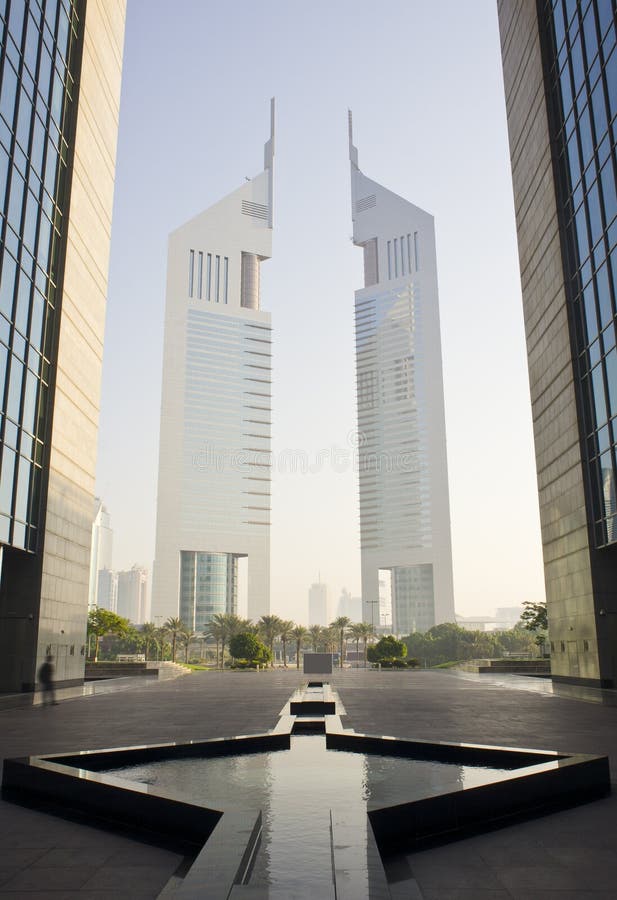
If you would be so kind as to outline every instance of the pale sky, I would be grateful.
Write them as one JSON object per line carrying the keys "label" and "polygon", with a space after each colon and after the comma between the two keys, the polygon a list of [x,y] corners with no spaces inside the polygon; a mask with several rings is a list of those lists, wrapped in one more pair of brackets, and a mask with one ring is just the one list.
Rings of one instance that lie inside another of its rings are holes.
{"label": "pale sky", "polygon": [[[384,7],[365,0],[267,0],[215,4],[186,0],[169,4],[129,0],[125,49],[100,426],[97,490],[110,511],[114,532],[114,569],[141,563],[151,570],[154,548],[167,234],[263,169],[263,145],[269,134],[269,97],[277,97],[273,258],[262,266],[262,307],[271,311],[273,323],[273,386],[272,611],[306,622],[308,588],[320,573],[335,600],[343,586],[360,595],[358,480],[352,466],[331,463],[356,430],[353,292],[362,286],[361,251],[352,245],[346,108],[353,109],[355,142],[363,172],[435,216],[439,279],[456,611],[462,615],[492,614],[495,608],[544,599],[538,506],[518,264],[495,0],[393,0]],[[307,474],[276,465],[290,451],[298,451],[312,464]]]}

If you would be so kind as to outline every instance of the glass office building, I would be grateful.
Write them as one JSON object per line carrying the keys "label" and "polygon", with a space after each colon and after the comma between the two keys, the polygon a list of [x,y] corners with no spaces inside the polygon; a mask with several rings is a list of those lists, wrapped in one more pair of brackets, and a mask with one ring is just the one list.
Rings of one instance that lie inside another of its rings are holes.
{"label": "glass office building", "polygon": [[355,303],[359,486],[363,619],[380,628],[385,604],[379,581],[390,584],[393,632],[403,635],[454,619],[448,483],[434,224],[432,216],[363,175],[357,165],[357,151],[352,142],[350,115],[350,148],[354,242],[364,250],[364,287],[355,292]]}
{"label": "glass office building", "polygon": [[270,314],[261,308],[260,264],[271,256],[274,129],[274,107],[272,102],[270,140],[266,143],[264,171],[175,231],[169,241],[163,365],[156,540],[152,611],[155,620],[179,616],[187,626],[201,630],[215,613],[238,612],[238,559],[246,558],[248,616],[254,620],[269,611],[270,520],[271,336]]}
{"label": "glass office building", "polygon": [[32,552],[37,551],[43,459],[48,450],[50,409],[47,402],[55,340],[54,323],[69,201],[67,169],[75,115],[76,82],[81,56],[80,37],[83,32],[81,4],[69,3],[27,4],[13,0],[4,12],[0,99],[0,193],[3,211],[0,250],[0,385],[2,400],[0,491],[0,542]]}
{"label": "glass office building", "polygon": [[[80,361],[75,357],[87,342],[103,342],[99,310],[104,309],[116,135],[91,127],[89,120],[112,109],[117,119],[124,18],[122,3],[106,18],[83,0],[8,0],[0,5],[0,202],[2,209],[0,240],[0,542],[2,558],[0,589],[0,690],[32,688],[37,662],[49,650],[56,656],[59,680],[77,680],[82,672],[88,587],[81,597],[88,552],[83,557],[82,506],[93,484],[101,354],[86,350]],[[104,51],[113,48],[115,61],[84,59],[86,39],[99,40]],[[86,154],[92,153],[90,177],[98,196],[81,182],[74,191],[74,173],[82,171]],[[64,558],[74,553],[75,571],[69,564],[63,572],[51,562],[59,549]],[[88,419],[81,448],[72,453],[76,440],[67,433]],[[55,403],[58,389],[67,392],[63,403],[67,418],[62,422]],[[88,256],[101,265],[101,272],[84,277]],[[81,307],[82,322],[67,326],[75,307]],[[87,254],[75,250],[80,238],[92,244]],[[72,585],[63,596],[56,591],[65,577]],[[109,79],[106,97],[99,82],[104,76]],[[87,223],[88,210],[98,204],[95,216]],[[67,471],[72,465],[82,470],[79,475]],[[91,110],[81,111],[84,98]],[[68,535],[70,520],[76,529]],[[82,203],[76,216],[71,210]]]}
{"label": "glass office building", "polygon": [[231,554],[181,551],[180,590],[180,617],[185,625],[193,631],[203,631],[214,615],[228,613],[237,614],[237,601],[238,557]]}
{"label": "glass office building", "polygon": [[614,686],[617,673],[617,351],[616,347],[617,201],[616,139],[617,129],[617,35],[613,0],[533,0],[522,3],[499,2],[505,83],[534,418],[553,674],[560,678]]}

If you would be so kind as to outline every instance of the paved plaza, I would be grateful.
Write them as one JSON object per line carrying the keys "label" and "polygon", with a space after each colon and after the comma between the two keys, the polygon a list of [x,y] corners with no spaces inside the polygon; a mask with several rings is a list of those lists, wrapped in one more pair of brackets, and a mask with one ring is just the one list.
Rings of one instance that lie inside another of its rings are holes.
{"label": "paved plaza", "polygon": [[[380,672],[347,669],[329,678],[345,707],[344,725],[358,731],[425,739],[509,745],[609,755],[614,781],[617,773],[617,708],[605,694],[604,702],[588,702],[551,693],[550,684],[534,679],[496,679],[439,672]],[[77,750],[256,733],[272,728],[292,691],[306,680],[294,669],[262,673],[195,673],[154,684],[126,684],[130,689],[66,699],[52,708],[33,707],[0,710],[0,754],[2,758]],[[398,900],[614,900],[617,881],[617,794],[606,799],[394,860],[388,867],[392,896]],[[124,900],[156,897],[183,862],[182,856],[128,837],[4,802],[0,802],[0,898]],[[597,701],[604,699],[599,692],[586,692]]]}

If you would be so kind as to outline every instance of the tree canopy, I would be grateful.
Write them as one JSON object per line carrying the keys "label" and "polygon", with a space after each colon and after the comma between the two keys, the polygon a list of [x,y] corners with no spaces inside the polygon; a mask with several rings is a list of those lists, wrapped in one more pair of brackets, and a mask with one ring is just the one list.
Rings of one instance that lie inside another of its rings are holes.
{"label": "tree canopy", "polygon": [[129,620],[120,616],[113,612],[102,608],[97,608],[92,610],[88,613],[87,630],[88,635],[93,635],[95,638],[95,644],[94,661],[98,661],[98,655],[100,639],[106,635],[111,634],[122,635],[126,634],[130,626]]}

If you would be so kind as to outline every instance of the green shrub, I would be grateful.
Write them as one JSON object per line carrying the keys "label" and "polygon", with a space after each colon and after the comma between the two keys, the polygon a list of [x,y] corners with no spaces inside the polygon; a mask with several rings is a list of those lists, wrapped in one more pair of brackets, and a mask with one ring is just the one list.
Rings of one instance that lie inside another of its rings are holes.
{"label": "green shrub", "polygon": [[229,651],[234,660],[229,667],[232,668],[255,668],[257,664],[264,666],[270,661],[271,657],[270,650],[251,632],[242,632],[232,637],[229,643]]}

